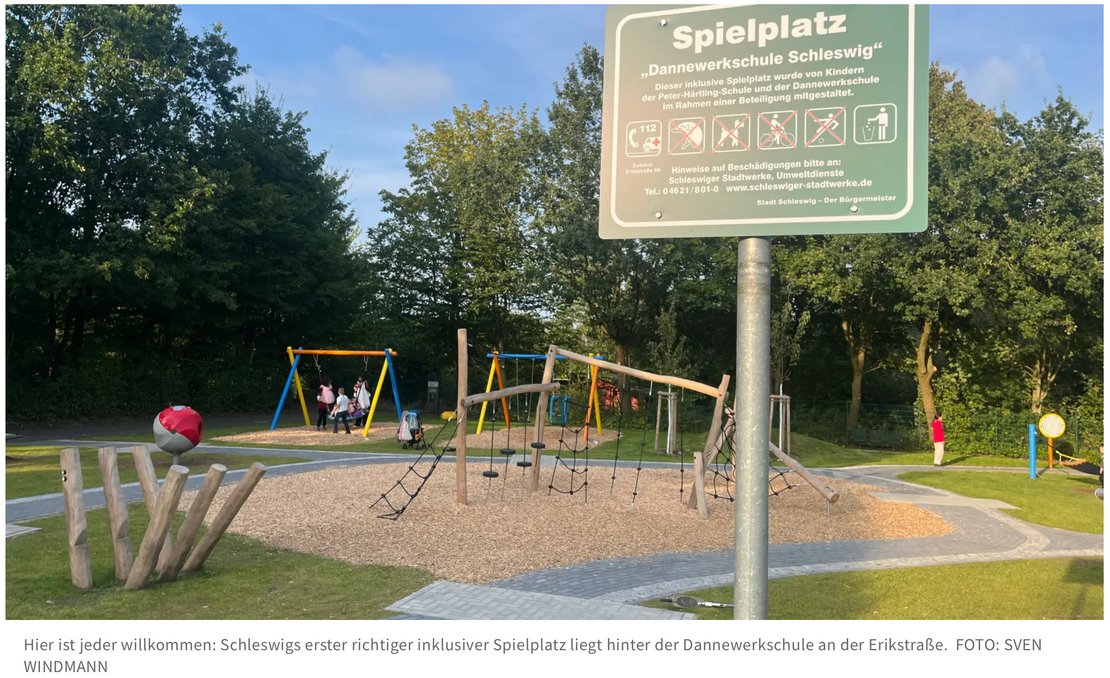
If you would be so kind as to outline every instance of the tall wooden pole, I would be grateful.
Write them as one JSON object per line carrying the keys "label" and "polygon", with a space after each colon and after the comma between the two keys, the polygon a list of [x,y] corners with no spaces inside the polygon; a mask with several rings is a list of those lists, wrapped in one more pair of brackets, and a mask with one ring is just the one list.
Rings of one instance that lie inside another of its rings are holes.
{"label": "tall wooden pole", "polygon": [[456,480],[456,503],[467,505],[466,455],[467,419],[467,407],[465,400],[468,395],[468,362],[467,333],[466,329],[458,329],[457,334],[457,394],[456,417],[458,425],[456,432],[456,460],[455,464]]}
{"label": "tall wooden pole", "polygon": [[118,457],[116,449],[111,447],[98,448],[98,459],[106,505],[109,516],[116,580],[126,581],[133,563],[132,541],[130,535],[129,517],[121,487],[118,470]]}
{"label": "tall wooden pole", "polygon": [[83,476],[78,448],[66,448],[61,451],[60,456],[69,559],[72,583],[78,588],[84,590],[92,589],[93,584],[88,542],[88,533],[86,509],[83,497]]}
{"label": "tall wooden pole", "polygon": [[[536,447],[544,444],[544,425],[546,421],[549,393],[542,391],[537,399],[536,421],[534,441],[532,445],[532,459],[531,476],[529,484],[529,490],[534,492],[538,489],[543,451],[544,447]],[[555,345],[550,345],[547,354],[541,384],[547,384],[552,383],[554,376],[554,371],[556,359],[556,349]]]}

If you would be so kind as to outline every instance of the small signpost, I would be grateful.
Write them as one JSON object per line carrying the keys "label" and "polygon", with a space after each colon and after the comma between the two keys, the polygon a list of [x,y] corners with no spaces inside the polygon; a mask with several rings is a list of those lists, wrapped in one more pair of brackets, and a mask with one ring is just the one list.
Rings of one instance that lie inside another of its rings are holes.
{"label": "small signpost", "polygon": [[770,240],[773,235],[903,232],[923,231],[927,225],[928,9],[917,5],[660,6],[613,6],[607,11],[599,235],[606,239],[738,236],[736,439],[735,618],[767,618],[768,532],[766,485],[770,405]]}
{"label": "small signpost", "polygon": [[1054,440],[1063,436],[1066,429],[1066,424],[1064,420],[1060,415],[1053,413],[1049,413],[1042,416],[1038,422],[1038,428],[1040,432],[1048,441],[1048,468],[1053,468],[1054,460]]}

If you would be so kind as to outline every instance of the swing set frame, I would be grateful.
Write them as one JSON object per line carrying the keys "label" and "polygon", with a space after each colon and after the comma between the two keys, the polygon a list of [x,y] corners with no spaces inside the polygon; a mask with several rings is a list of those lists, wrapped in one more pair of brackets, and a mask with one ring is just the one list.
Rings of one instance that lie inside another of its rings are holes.
{"label": "swing set frame", "polygon": [[271,431],[276,429],[278,420],[291,387],[295,385],[296,395],[301,407],[306,427],[311,426],[302,384],[297,369],[302,355],[310,355],[317,357],[322,355],[341,356],[384,357],[383,363],[363,430],[362,434],[365,439],[369,432],[386,376],[389,377],[399,425],[402,421],[402,412],[395,372],[392,359],[398,355],[394,349],[376,350],[310,349],[286,347],[291,367],[282,392],[269,429]]}
{"label": "swing set frame", "polygon": [[[500,363],[502,359],[524,360],[537,361],[545,361],[548,356],[544,354],[503,353],[495,351],[486,354],[486,358],[492,359],[484,394],[492,393],[495,377],[499,391],[505,388],[503,373]],[[597,432],[602,432],[602,426],[599,400],[597,390],[599,368],[594,364],[590,369],[590,386],[585,421],[585,425],[589,424],[591,415],[595,416]],[[489,401],[483,401],[478,420],[477,433],[482,433]],[[510,409],[506,398],[501,398],[506,430],[511,429]],[[606,357],[601,354],[590,354],[589,357],[602,360]],[[557,356],[557,360],[570,360],[564,356]]]}

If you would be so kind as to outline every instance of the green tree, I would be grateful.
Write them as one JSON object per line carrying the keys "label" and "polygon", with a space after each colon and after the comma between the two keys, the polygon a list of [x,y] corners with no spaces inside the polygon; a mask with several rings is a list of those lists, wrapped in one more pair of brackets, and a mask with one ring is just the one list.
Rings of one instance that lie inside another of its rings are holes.
{"label": "green tree", "polygon": [[[646,338],[654,336],[651,326],[659,312],[669,284],[663,272],[666,262],[661,242],[649,240],[601,240],[597,235],[600,171],[602,83],[602,57],[594,47],[584,45],[562,82],[556,86],[556,98],[547,113],[551,124],[545,156],[541,217],[538,223],[546,238],[554,284],[562,303],[581,303],[589,323],[603,330],[614,346],[614,361],[629,365],[634,351],[646,349]],[[627,412],[630,394],[623,392],[622,406]]]}
{"label": "green tree", "polygon": [[40,376],[57,379],[65,359],[78,360],[97,321],[111,314],[116,302],[140,294],[146,272],[137,269],[134,255],[144,247],[144,226],[154,214],[172,212],[186,183],[199,190],[191,165],[195,134],[235,101],[232,79],[243,71],[219,30],[191,38],[179,23],[179,9],[172,6],[59,6],[27,5],[6,8],[7,50],[6,187],[7,209],[9,358]]}
{"label": "green tree", "polygon": [[936,356],[941,353],[954,354],[959,348],[953,341],[974,310],[984,307],[984,281],[990,273],[997,249],[995,236],[1005,225],[1007,197],[1013,190],[1014,156],[996,125],[995,115],[969,97],[957,77],[934,64],[930,70],[929,121],[929,221],[926,231],[903,236],[906,245],[896,263],[896,283],[902,290],[896,307],[916,336],[913,362],[918,394],[927,421],[937,414],[932,381],[938,370]]}
{"label": "green tree", "polygon": [[1021,125],[1009,115],[1003,116],[1002,126],[1016,147],[1021,174],[1015,187],[1007,228],[1000,231],[991,292],[998,306],[997,352],[1023,367],[1030,410],[1039,415],[1059,376],[1078,355],[1089,354],[1101,345],[1103,266],[1103,151],[1100,137],[1086,130],[1089,123],[1061,93],[1035,117]]}
{"label": "green tree", "polygon": [[382,307],[396,310],[396,317],[423,323],[427,338],[437,343],[450,340],[456,327],[468,327],[473,344],[503,351],[514,334],[535,323],[533,316],[544,304],[544,252],[534,236],[536,169],[543,136],[538,119],[524,109],[492,109],[486,102],[480,108],[456,107],[451,118],[435,122],[430,129],[417,129],[406,149],[406,162],[412,181],[411,187],[381,194],[387,219],[369,232],[372,266],[382,281]]}

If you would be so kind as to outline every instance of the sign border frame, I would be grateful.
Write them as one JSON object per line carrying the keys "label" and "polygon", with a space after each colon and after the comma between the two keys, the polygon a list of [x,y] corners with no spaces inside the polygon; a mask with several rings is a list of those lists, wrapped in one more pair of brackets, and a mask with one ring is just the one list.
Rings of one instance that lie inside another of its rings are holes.
{"label": "sign border frame", "polygon": [[[838,232],[860,222],[897,222],[913,211],[915,201],[914,186],[916,177],[914,171],[916,136],[915,96],[917,85],[915,74],[917,3],[907,4],[908,37],[907,46],[908,53],[906,90],[907,94],[906,139],[907,175],[906,180],[907,198],[901,209],[892,213],[857,215],[801,217],[760,217],[727,219],[624,221],[617,216],[617,186],[619,149],[616,134],[612,135],[610,151],[611,155],[608,206],[613,229],[636,231],[625,236],[609,235],[602,238],[651,237],[649,231],[659,228],[670,228],[687,226],[692,228],[717,227],[713,232],[719,232],[720,227],[807,223],[816,228],[817,224],[835,224],[840,227],[812,230],[811,233]],[[620,82],[621,32],[627,22],[636,19],[757,6],[759,3],[723,4],[668,9],[630,14],[620,20],[614,30],[614,76],[612,113],[610,127],[615,127],[619,121],[620,100],[619,93]],[[716,237],[706,233],[705,237]]]}

